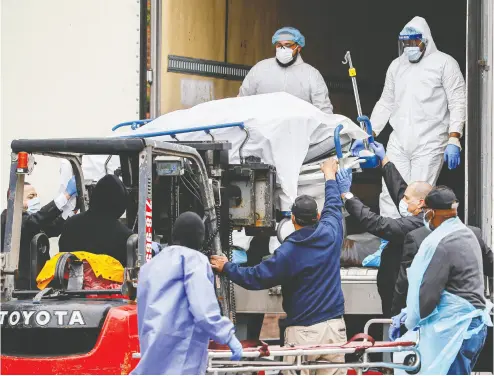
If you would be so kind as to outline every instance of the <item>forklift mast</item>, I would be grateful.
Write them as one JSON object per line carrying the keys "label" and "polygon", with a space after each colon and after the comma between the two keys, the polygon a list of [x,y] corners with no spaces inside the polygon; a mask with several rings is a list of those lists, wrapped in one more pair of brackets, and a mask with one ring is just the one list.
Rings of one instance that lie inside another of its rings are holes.
{"label": "forklift mast", "polygon": [[[8,208],[1,268],[1,283],[2,301],[9,301],[13,298],[33,296],[38,300],[58,294],[69,295],[76,293],[60,283],[61,289],[40,292],[35,286],[36,274],[42,265],[32,270],[30,291],[20,291],[15,285],[15,277],[19,272],[19,254],[21,250],[22,202],[25,175],[33,171],[35,154],[65,159],[70,162],[79,192],[77,208],[81,213],[88,209],[89,197],[95,182],[85,182],[82,166],[82,155],[100,155],[119,156],[120,168],[113,172],[120,176],[129,194],[126,215],[127,226],[137,234],[129,238],[127,250],[127,264],[124,274],[124,282],[121,293],[133,300],[136,296],[139,268],[153,257],[152,242],[170,244],[173,225],[178,216],[185,211],[194,211],[203,218],[206,228],[206,238],[202,251],[206,255],[225,255],[231,259],[232,230],[244,228],[248,234],[265,234],[274,235],[276,222],[274,206],[274,198],[276,180],[274,168],[250,157],[242,158],[240,165],[230,164],[229,157],[230,143],[221,141],[171,142],[161,142],[138,136],[126,138],[84,139],[16,140],[12,142],[12,153]],[[215,286],[222,313],[235,322],[235,302],[233,285],[225,278],[217,275]],[[35,258],[36,251],[30,251]]]}

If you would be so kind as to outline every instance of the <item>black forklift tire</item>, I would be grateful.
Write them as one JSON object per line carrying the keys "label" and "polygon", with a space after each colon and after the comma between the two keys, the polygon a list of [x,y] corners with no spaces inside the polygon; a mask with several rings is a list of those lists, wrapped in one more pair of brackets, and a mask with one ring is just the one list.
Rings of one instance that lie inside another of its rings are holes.
{"label": "black forklift tire", "polygon": [[[406,356],[403,362],[403,365],[407,366],[411,366],[416,365],[417,361],[417,357],[416,354],[410,354]],[[407,374],[414,375],[418,374],[420,371],[421,367],[420,362],[417,366],[417,369],[414,371],[405,371]]]}

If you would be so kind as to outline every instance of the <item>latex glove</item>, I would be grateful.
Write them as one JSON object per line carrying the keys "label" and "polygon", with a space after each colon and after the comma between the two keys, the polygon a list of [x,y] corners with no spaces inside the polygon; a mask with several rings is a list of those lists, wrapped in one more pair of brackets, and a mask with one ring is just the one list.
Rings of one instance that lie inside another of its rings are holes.
{"label": "latex glove", "polygon": [[359,157],[359,155],[360,151],[364,150],[364,144],[363,140],[355,140],[351,147],[351,152],[354,157]]}
{"label": "latex glove", "polygon": [[369,146],[370,148],[381,161],[385,158],[386,154],[386,152],[384,147],[382,144],[375,141],[373,143],[369,144]]}
{"label": "latex glove", "polygon": [[241,360],[242,356],[243,349],[241,344],[234,334],[228,343],[229,348],[232,352],[231,360],[236,361]]}
{"label": "latex glove", "polygon": [[247,257],[247,252],[244,250],[234,249],[232,252],[232,262],[236,264],[243,264],[247,263],[248,258]]}
{"label": "latex glove", "polygon": [[336,179],[340,193],[340,194],[344,194],[345,193],[350,192],[350,190],[352,182],[352,173],[351,169],[341,169],[337,172],[336,177]]}
{"label": "latex glove", "polygon": [[388,334],[391,341],[395,341],[400,335],[400,326],[405,323],[407,315],[405,310],[402,310],[399,314],[393,317],[392,318],[392,322],[393,321],[389,329]]}
{"label": "latex glove", "polygon": [[162,249],[162,247],[160,243],[156,242],[153,241],[151,246],[152,246],[153,257],[157,255]]}
{"label": "latex glove", "polygon": [[400,327],[395,327],[394,325],[390,325],[389,329],[388,330],[389,339],[392,341],[396,341],[400,336]]}
{"label": "latex glove", "polygon": [[69,196],[77,195],[77,190],[76,183],[74,175],[69,181],[66,187],[66,191]]}
{"label": "latex glove", "polygon": [[444,162],[448,164],[448,167],[450,170],[455,169],[459,166],[460,162],[460,148],[457,146],[452,144],[448,144],[445,150],[444,157]]}
{"label": "latex glove", "polygon": [[381,255],[384,249],[388,243],[389,242],[381,238],[381,242],[380,246],[376,252],[364,258],[362,262],[362,266],[367,267],[379,267],[380,265],[381,259]]}

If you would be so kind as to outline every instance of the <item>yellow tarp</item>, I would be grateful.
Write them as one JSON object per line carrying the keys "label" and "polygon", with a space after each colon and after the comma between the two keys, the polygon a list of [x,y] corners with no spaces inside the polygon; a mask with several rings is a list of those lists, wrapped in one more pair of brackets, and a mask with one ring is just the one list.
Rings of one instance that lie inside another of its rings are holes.
{"label": "yellow tarp", "polygon": [[[91,267],[96,277],[101,277],[105,279],[119,283],[123,283],[124,269],[121,263],[113,257],[106,255],[102,255],[81,251],[71,252],[82,261],[87,261]],[[46,263],[36,279],[37,285],[40,290],[44,289],[54,278],[55,269],[57,261],[65,252],[62,252],[57,254],[48,261]]]}

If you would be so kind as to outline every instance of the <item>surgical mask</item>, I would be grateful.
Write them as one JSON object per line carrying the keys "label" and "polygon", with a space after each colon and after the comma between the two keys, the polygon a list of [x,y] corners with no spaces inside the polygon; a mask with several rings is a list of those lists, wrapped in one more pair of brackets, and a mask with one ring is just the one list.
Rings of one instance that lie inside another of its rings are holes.
{"label": "surgical mask", "polygon": [[406,47],[404,48],[404,52],[407,56],[409,61],[412,62],[419,60],[420,56],[421,58],[422,50],[421,52],[420,47],[417,46],[415,47]]}
{"label": "surgical mask", "polygon": [[408,203],[406,202],[402,199],[399,204],[399,212],[402,217],[406,217],[414,215],[408,211]]}
{"label": "surgical mask", "polygon": [[424,225],[429,231],[433,231],[432,225],[431,224],[429,219],[429,222],[426,218],[426,216],[428,212],[424,213],[424,216],[423,221]]}
{"label": "surgical mask", "polygon": [[285,47],[280,47],[276,48],[276,57],[279,62],[283,64],[286,64],[293,60],[293,50],[289,48]]}
{"label": "surgical mask", "polygon": [[37,212],[41,209],[41,205],[40,201],[38,197],[35,197],[27,202],[28,206],[27,211],[28,213],[33,214]]}

